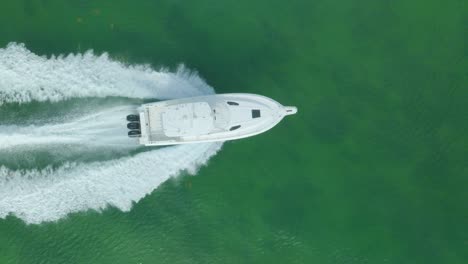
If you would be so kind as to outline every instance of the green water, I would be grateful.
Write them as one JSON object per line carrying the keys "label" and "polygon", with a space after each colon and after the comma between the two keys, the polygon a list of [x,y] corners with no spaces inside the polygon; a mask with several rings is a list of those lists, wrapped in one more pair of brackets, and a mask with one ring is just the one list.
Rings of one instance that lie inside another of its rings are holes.
{"label": "green water", "polygon": [[[335,1],[271,1],[213,1],[84,1],[32,0],[2,2],[0,6],[0,48],[11,42],[25,43],[28,49],[41,55],[77,53],[92,49],[98,53],[106,51],[112,58],[129,64],[148,63],[157,68],[162,66],[174,69],[180,62],[195,70],[219,93],[242,92],[263,94],[287,105],[296,105],[300,111],[265,134],[224,144],[223,149],[193,176],[184,175],[167,181],[126,213],[112,207],[101,212],[91,211],[74,213],[56,222],[28,225],[12,215],[0,220],[0,263],[357,263],[468,263],[468,164],[466,156],[468,147],[468,10],[466,2],[461,0],[439,1]],[[24,118],[46,112],[51,103],[27,103],[0,107],[0,122],[11,122],[12,116]]]}

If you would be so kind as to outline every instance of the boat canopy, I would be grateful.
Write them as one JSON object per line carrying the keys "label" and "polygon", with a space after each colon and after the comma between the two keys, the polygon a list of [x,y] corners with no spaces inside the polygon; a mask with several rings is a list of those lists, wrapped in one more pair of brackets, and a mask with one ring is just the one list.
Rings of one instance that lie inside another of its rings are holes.
{"label": "boat canopy", "polygon": [[162,123],[164,134],[169,137],[192,136],[205,135],[214,129],[214,119],[212,110],[209,104],[205,102],[195,102],[193,103],[188,103],[175,105],[166,107],[166,108],[162,114]]}

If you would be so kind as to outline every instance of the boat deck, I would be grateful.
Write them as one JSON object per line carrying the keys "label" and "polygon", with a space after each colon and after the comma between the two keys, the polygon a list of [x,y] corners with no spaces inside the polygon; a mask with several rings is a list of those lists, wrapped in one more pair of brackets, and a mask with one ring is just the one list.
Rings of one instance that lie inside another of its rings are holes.
{"label": "boat deck", "polygon": [[145,144],[150,144],[157,141],[174,140],[174,138],[170,138],[165,135],[163,129],[161,116],[162,114],[162,109],[159,107],[153,106],[145,107],[143,112],[144,118],[139,118],[145,121],[144,127],[142,123],[142,136],[140,141],[146,141]]}

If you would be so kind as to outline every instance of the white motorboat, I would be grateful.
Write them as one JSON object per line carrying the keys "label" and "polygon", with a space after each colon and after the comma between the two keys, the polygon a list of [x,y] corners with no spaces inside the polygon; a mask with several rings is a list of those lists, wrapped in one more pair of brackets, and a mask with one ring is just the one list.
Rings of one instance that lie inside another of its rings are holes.
{"label": "white motorboat", "polygon": [[297,108],[292,106],[285,106],[267,97],[260,95],[240,93],[236,94],[220,94],[179,99],[156,102],[142,105],[138,114],[127,115],[127,120],[131,122],[126,125],[130,129],[128,136],[138,138],[140,144],[148,146],[155,146],[219,141],[233,140],[253,136],[264,132],[270,129],[280,122],[285,116],[297,113]]}

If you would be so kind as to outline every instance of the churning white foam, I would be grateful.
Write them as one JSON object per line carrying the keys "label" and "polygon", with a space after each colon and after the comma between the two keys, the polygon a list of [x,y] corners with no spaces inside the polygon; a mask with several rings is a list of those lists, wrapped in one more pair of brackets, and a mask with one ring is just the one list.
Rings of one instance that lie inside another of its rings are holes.
{"label": "churning white foam", "polygon": [[136,147],[135,141],[131,140],[126,136],[127,130],[125,126],[126,122],[125,116],[130,113],[134,112],[136,107],[126,106],[114,107],[96,112],[79,118],[74,118],[63,123],[45,124],[40,126],[34,125],[21,126],[19,125],[0,125],[0,150],[14,150],[18,147],[29,148],[35,148],[50,144],[70,144],[90,147],[95,146],[120,148],[123,147]]}
{"label": "churning white foam", "polygon": [[[221,148],[222,143],[209,143],[166,147],[112,160],[87,163],[78,163],[72,160],[57,168],[14,170],[0,164],[0,219],[12,214],[29,223],[38,223],[57,220],[70,213],[92,209],[100,211],[110,205],[125,211],[130,210],[133,203],[137,202],[155,189],[170,177],[178,175],[183,170],[193,173]],[[66,56],[41,57],[27,50],[24,45],[13,43],[0,50],[0,106],[5,103],[25,103],[33,101],[59,101],[72,98],[117,96],[132,98],[145,98],[164,99],[213,93],[213,89],[195,74],[180,66],[176,72],[156,71],[145,65],[127,65],[110,59],[107,54],[95,55],[90,51],[83,54],[73,54]],[[117,148],[129,147],[131,141],[123,136],[122,126],[125,122],[124,117],[131,107],[123,106],[100,110],[95,113],[61,123],[25,126],[17,125],[0,126],[0,150],[13,150],[19,146],[30,147],[49,144],[53,142],[66,144],[111,146]]]}
{"label": "churning white foam", "polygon": [[111,205],[123,211],[129,211],[133,203],[138,201],[151,192],[170,177],[175,176],[182,170],[186,170],[190,173],[195,173],[197,168],[204,163],[221,148],[221,144],[201,144],[186,146],[177,146],[164,148],[153,151],[141,153],[134,156],[109,161],[84,164],[68,164],[54,170],[50,168],[38,170],[14,171],[0,167],[0,217],[5,218],[10,212],[28,223],[38,223],[57,220],[65,216],[69,213],[91,209],[101,210]]}
{"label": "churning white foam", "polygon": [[75,54],[46,57],[37,55],[28,50],[23,44],[11,43],[4,49],[0,49],[0,104],[8,102],[17,102],[21,103],[33,101],[57,101],[72,98],[119,96],[133,98],[150,98],[166,99],[199,95],[213,92],[212,88],[207,85],[198,75],[186,70],[182,65],[177,71],[173,73],[166,70],[155,71],[148,65],[127,65],[109,58],[108,54],[104,53],[98,56],[89,51],[83,54]]}

